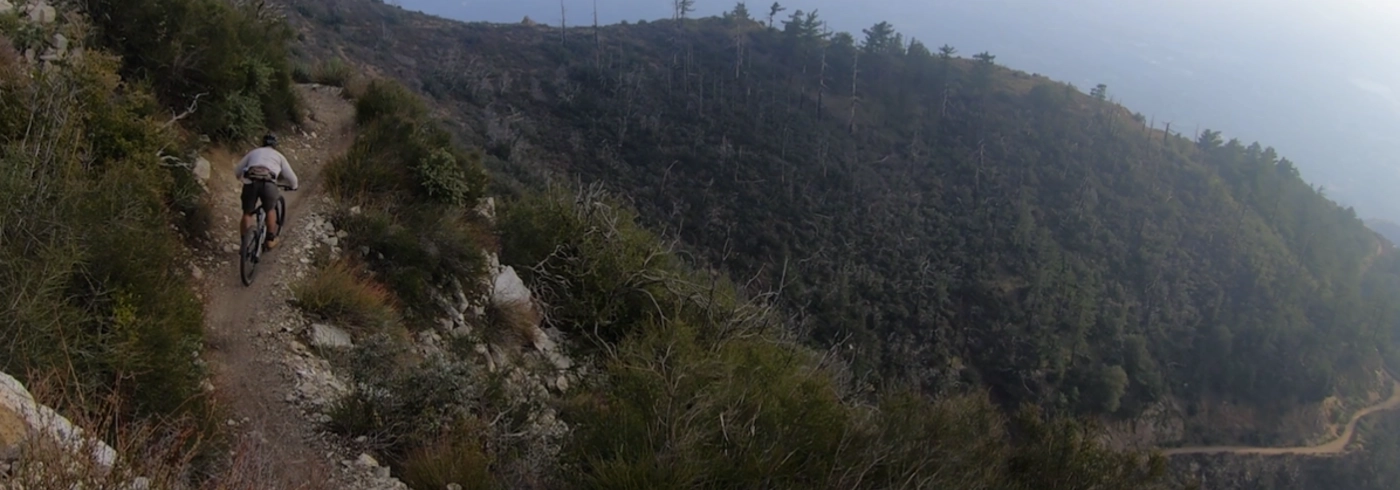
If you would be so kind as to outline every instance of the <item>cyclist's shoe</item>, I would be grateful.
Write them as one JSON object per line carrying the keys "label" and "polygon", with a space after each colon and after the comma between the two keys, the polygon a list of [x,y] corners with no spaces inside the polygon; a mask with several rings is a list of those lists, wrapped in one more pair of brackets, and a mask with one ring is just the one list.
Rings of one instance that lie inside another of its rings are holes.
{"label": "cyclist's shoe", "polygon": [[276,237],[271,237],[273,238],[268,238],[264,244],[264,249],[270,251],[277,247],[279,243],[279,239]]}

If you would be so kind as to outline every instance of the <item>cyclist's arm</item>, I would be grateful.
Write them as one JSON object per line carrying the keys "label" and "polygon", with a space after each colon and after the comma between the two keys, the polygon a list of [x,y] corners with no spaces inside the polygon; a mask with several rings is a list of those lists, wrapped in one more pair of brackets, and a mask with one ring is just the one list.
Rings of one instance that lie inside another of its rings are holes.
{"label": "cyclist's arm", "polygon": [[251,160],[246,154],[240,161],[238,165],[234,168],[235,177],[242,180]]}
{"label": "cyclist's arm", "polygon": [[286,157],[281,155],[281,163],[283,171],[282,176],[287,180],[289,188],[294,189],[299,188],[299,180]]}

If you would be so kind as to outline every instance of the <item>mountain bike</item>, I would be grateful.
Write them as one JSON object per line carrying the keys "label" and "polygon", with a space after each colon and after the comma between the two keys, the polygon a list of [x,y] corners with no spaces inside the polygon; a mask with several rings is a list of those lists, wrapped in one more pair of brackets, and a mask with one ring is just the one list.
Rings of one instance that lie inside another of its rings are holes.
{"label": "mountain bike", "polygon": [[[242,237],[240,252],[240,274],[242,282],[245,286],[250,286],[253,281],[258,263],[262,255],[267,233],[266,224],[266,212],[260,205],[255,214],[254,226]],[[285,231],[284,226],[286,218],[286,207],[285,198],[279,193],[278,199],[274,207],[277,212],[277,225],[279,230]],[[278,187],[284,191],[292,191],[289,187],[278,183]]]}

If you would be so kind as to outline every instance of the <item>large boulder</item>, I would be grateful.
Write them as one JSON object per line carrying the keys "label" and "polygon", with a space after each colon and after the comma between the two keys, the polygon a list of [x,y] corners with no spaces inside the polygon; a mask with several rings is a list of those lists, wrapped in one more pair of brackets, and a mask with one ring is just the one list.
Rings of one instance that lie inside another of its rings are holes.
{"label": "large boulder", "polygon": [[19,456],[26,443],[34,442],[55,443],[74,454],[88,453],[95,466],[102,471],[108,471],[115,465],[117,454],[113,449],[101,441],[85,436],[83,430],[75,426],[67,419],[50,408],[37,403],[30,392],[16,379],[0,372],[0,457],[9,460]]}

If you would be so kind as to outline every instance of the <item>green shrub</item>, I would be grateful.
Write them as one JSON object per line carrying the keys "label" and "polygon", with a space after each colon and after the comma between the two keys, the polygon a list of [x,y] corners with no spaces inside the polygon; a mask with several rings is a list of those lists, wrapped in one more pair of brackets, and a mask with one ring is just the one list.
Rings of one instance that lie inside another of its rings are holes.
{"label": "green shrub", "polygon": [[169,205],[179,194],[185,168],[164,168],[157,157],[162,148],[178,148],[180,143],[162,128],[158,118],[167,118],[140,85],[127,85],[117,78],[118,59],[91,49],[61,69],[0,68],[0,192],[0,203],[25,213],[0,215],[0,303],[8,305],[6,315],[0,315],[0,370],[14,373],[57,370],[75,382],[66,386],[80,395],[118,391],[133,414],[148,416],[170,414],[191,408],[202,376],[195,362],[202,330],[202,306],[189,287],[186,252],[171,225],[177,221]]}
{"label": "green shrub", "polygon": [[477,277],[485,272],[484,248],[492,241],[482,222],[470,212],[484,191],[487,178],[478,153],[457,148],[450,135],[436,121],[430,120],[421,100],[397,83],[375,80],[356,102],[359,132],[348,153],[328,167],[325,174],[331,190],[347,207],[360,206],[364,211],[357,215],[342,213],[334,219],[349,232],[351,249],[365,248],[370,251],[367,260],[403,302],[408,317],[421,325],[433,321],[440,310],[431,290],[458,280],[475,296],[477,282],[463,279]]}
{"label": "green shrub", "polygon": [[479,224],[465,218],[464,213],[445,212],[432,207],[399,208],[393,213],[383,207],[365,207],[359,215],[343,213],[334,218],[338,226],[348,232],[347,245],[350,250],[363,249],[370,251],[366,261],[399,300],[406,317],[418,325],[430,325],[442,311],[432,294],[432,288],[447,285],[457,278],[465,289],[464,293],[474,296],[482,292],[477,281],[463,280],[485,274],[486,265],[481,244],[485,241]]}
{"label": "green shrub", "polygon": [[310,82],[326,85],[341,87],[345,87],[354,75],[353,67],[339,57],[335,57],[324,61],[318,64],[310,76]]}
{"label": "green shrub", "polygon": [[300,119],[299,103],[292,88],[292,73],[288,47],[294,33],[289,26],[262,11],[261,2],[227,2],[219,0],[133,0],[118,2],[85,0],[81,3],[96,25],[96,44],[114,49],[125,60],[120,73],[127,79],[147,81],[163,104],[176,112],[182,112],[198,101],[197,110],[189,120],[196,130],[226,141],[242,140],[267,127],[277,127]]}
{"label": "green shrub", "polygon": [[298,62],[293,65],[291,76],[293,81],[296,83],[312,83],[313,81],[312,69],[307,66],[306,64]]}
{"label": "green shrub", "polygon": [[[708,338],[728,328],[770,327],[772,316],[756,315],[748,318],[751,322],[732,323],[736,309],[753,307],[740,301],[738,293],[729,281],[694,272],[664,246],[656,235],[637,225],[635,213],[618,205],[598,188],[572,193],[557,188],[543,193],[529,194],[503,205],[498,226],[502,245],[501,263],[516,265],[526,280],[536,286],[543,303],[550,306],[545,315],[559,328],[591,338],[596,345],[616,343],[647,323],[669,317],[715,328],[700,333]],[[541,264],[549,274],[536,274],[534,267]]]}
{"label": "green shrub", "polygon": [[415,359],[407,342],[388,334],[374,334],[359,342],[351,352],[349,369],[355,390],[335,403],[331,411],[330,429],[350,437],[366,436],[369,445],[388,454],[393,459],[399,459],[410,449],[433,444],[444,429],[468,416],[467,409],[481,399],[483,387],[480,380],[484,377],[470,365],[437,359],[425,360]]}
{"label": "green shrub", "polygon": [[342,260],[338,260],[317,271],[313,275],[293,287],[293,291],[297,304],[307,312],[321,316],[327,319],[376,330],[395,324],[397,315],[392,295],[388,289],[364,275],[360,269]]}
{"label": "green shrub", "polygon": [[422,99],[401,84],[388,80],[377,79],[369,83],[364,94],[356,101],[356,117],[357,125],[364,129],[372,123],[392,117],[410,121],[421,121],[427,117],[427,109]]}

